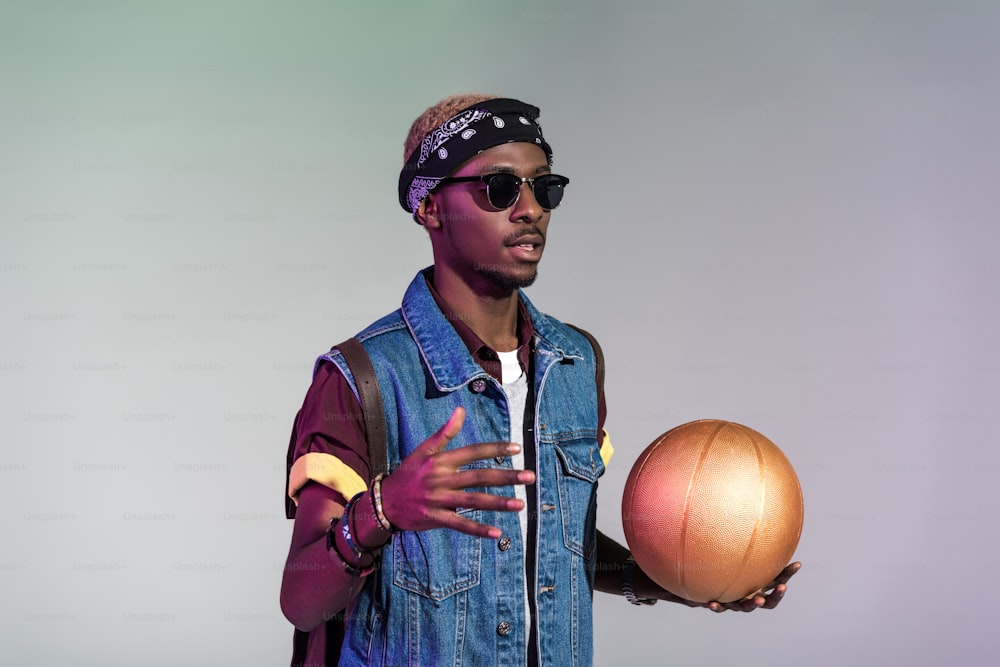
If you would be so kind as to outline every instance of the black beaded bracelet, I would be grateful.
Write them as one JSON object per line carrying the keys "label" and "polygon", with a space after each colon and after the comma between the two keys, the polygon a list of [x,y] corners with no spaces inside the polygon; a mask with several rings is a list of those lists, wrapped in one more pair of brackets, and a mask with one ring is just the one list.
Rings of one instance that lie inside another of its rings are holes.
{"label": "black beaded bracelet", "polygon": [[345,541],[360,563],[365,552],[361,550],[355,542],[352,535],[352,531],[350,523],[350,511],[358,499],[362,496],[364,492],[360,492],[351,498],[345,506],[341,523],[341,530],[344,537]]}
{"label": "black beaded bracelet", "polygon": [[336,530],[341,519],[340,517],[332,517],[330,523],[326,537],[326,544],[328,552],[341,566],[350,576],[355,577],[367,576],[373,572],[375,568],[375,558],[367,568],[362,566],[360,557],[358,565],[352,565],[340,552],[336,542],[334,530]]}

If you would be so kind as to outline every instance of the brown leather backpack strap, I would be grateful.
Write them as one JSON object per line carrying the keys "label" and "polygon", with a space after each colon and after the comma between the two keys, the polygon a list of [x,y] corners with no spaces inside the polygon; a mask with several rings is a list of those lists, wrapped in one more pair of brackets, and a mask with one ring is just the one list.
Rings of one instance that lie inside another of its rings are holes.
{"label": "brown leather backpack strap", "polygon": [[595,371],[595,380],[599,391],[603,388],[605,371],[603,351],[595,338],[587,331],[574,325],[568,323],[566,324],[585,337],[589,342],[595,355],[596,368]]}
{"label": "brown leather backpack strap", "polygon": [[356,338],[351,338],[334,347],[340,350],[353,376],[360,400],[367,434],[370,476],[374,478],[378,474],[388,472],[386,456],[386,431],[383,406],[376,376],[369,356]]}

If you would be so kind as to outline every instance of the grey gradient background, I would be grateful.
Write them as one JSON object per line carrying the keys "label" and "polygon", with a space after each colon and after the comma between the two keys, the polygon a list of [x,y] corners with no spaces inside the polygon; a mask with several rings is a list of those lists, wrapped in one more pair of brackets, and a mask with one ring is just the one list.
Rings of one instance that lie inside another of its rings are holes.
{"label": "grey gradient background", "polygon": [[638,609],[611,595],[595,597],[597,664],[984,665],[996,660],[998,417],[1000,392],[997,197],[1000,174],[1000,4],[992,2],[506,2],[499,3],[5,2],[0,9],[0,443],[0,663],[7,665],[287,665],[291,629],[278,610],[278,589],[291,526],[282,516],[283,462],[291,421],[305,393],[314,356],[397,306],[406,283],[431,257],[425,235],[398,207],[394,196],[403,136],[412,118],[445,94],[487,90],[537,103],[560,170],[574,180],[553,222],[539,281],[528,292],[539,308],[595,332],[606,350],[610,432],[618,452],[601,485],[600,527],[621,539],[620,497],[631,462],[652,439],[674,425],[704,416],[744,422],[781,445],[799,472],[808,513],[797,557],[806,564],[776,612],[722,615],[670,605]]}

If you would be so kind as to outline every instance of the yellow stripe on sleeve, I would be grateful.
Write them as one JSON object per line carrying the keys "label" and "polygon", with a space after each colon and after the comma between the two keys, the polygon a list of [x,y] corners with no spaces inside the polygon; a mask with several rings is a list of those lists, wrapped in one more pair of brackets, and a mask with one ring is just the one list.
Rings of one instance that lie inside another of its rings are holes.
{"label": "yellow stripe on sleeve", "polygon": [[607,467],[614,454],[614,449],[612,445],[608,434],[606,430],[604,430],[604,437],[600,447],[600,455],[605,466]]}
{"label": "yellow stripe on sleeve", "polygon": [[358,473],[338,458],[330,454],[319,452],[310,452],[299,457],[293,464],[289,474],[289,496],[297,506],[299,492],[310,481],[314,481],[340,493],[346,499],[351,499],[354,495],[367,489],[367,485]]}

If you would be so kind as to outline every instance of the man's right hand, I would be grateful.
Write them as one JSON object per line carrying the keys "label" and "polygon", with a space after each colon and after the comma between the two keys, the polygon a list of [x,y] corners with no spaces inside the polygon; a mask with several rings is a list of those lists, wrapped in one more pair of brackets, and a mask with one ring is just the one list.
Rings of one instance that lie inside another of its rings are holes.
{"label": "man's right hand", "polygon": [[455,513],[457,507],[495,511],[520,511],[524,506],[523,501],[511,497],[464,491],[468,488],[530,484],[536,480],[533,471],[492,468],[459,469],[463,466],[479,460],[508,456],[520,452],[520,444],[505,442],[481,443],[445,451],[446,446],[459,432],[464,422],[465,410],[458,406],[443,427],[422,443],[382,482],[382,502],[385,515],[392,525],[400,530],[419,531],[445,527],[478,536],[496,539],[503,534],[499,528],[479,523]]}

